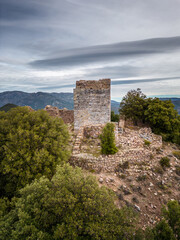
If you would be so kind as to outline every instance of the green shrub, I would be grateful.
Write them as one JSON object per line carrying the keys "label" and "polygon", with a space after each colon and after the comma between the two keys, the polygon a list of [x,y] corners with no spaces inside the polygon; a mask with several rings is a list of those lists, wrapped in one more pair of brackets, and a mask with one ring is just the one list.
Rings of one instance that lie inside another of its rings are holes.
{"label": "green shrub", "polygon": [[137,181],[145,181],[147,179],[147,175],[145,173],[144,175],[140,175],[137,177]]}
{"label": "green shrub", "polygon": [[118,150],[118,149],[115,144],[115,139],[114,128],[114,124],[112,123],[107,123],[105,127],[104,127],[101,136],[100,134],[101,144],[101,153],[106,155],[110,154],[114,154],[119,151]]}
{"label": "green shrub", "polygon": [[145,139],[144,142],[145,147],[146,146],[150,146],[151,142]]}
{"label": "green shrub", "polygon": [[92,239],[96,240],[100,239],[104,240],[108,239],[133,239],[133,234],[136,224],[133,212],[127,208],[118,209],[114,203],[115,195],[112,191],[104,187],[99,187],[95,177],[83,173],[83,171],[79,168],[73,168],[67,164],[62,167],[58,166],[57,171],[51,180],[43,177],[29,185],[26,185],[20,192],[19,198],[16,199],[15,205],[9,214],[0,219],[0,240],[34,239],[45,240],[70,239],[77,240],[88,239]]}
{"label": "green shrub", "polygon": [[163,168],[170,167],[170,159],[167,157],[162,157],[160,161],[159,162],[160,164]]}
{"label": "green shrub", "polygon": [[176,174],[180,176],[180,166],[178,165],[179,166],[175,166],[176,170]]}
{"label": "green shrub", "polygon": [[154,172],[159,174],[163,174],[164,172],[162,167],[161,166],[157,166],[154,168]]}
{"label": "green shrub", "polygon": [[180,159],[180,151],[173,151],[172,153],[176,158]]}
{"label": "green shrub", "polygon": [[126,177],[126,175],[124,174],[119,174],[118,177],[122,179],[125,179]]}

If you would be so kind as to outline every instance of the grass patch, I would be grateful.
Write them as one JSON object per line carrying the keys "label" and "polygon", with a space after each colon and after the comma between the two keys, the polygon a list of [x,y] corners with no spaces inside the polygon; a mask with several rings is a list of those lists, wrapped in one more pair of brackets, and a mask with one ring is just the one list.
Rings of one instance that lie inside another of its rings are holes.
{"label": "grass patch", "polygon": [[147,175],[145,174],[143,175],[139,175],[136,180],[139,181],[145,181],[147,179]]}
{"label": "grass patch", "polygon": [[151,142],[145,139],[144,142],[144,146],[150,146]]}
{"label": "grass patch", "polygon": [[126,161],[125,162],[121,164],[120,162],[116,167],[115,172],[122,172],[122,170],[129,169],[129,163],[130,162]]}
{"label": "grass patch", "polygon": [[180,160],[180,151],[173,151],[172,154],[177,158]]}
{"label": "grass patch", "polygon": [[119,174],[118,177],[122,179],[125,179],[126,177],[126,175],[124,174]]}
{"label": "grass patch", "polygon": [[180,176],[180,166],[179,165],[174,167],[177,169],[175,171],[178,176]]}
{"label": "grass patch", "polygon": [[169,168],[170,166],[170,159],[167,157],[162,157],[160,161],[159,162],[162,168]]}
{"label": "grass patch", "polygon": [[162,167],[161,166],[157,166],[154,168],[154,172],[162,175],[164,172]]}

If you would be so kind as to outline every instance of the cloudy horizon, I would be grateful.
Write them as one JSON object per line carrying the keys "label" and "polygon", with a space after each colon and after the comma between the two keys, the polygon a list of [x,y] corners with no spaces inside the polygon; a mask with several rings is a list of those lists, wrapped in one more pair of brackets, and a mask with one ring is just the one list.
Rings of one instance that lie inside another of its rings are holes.
{"label": "cloudy horizon", "polygon": [[17,90],[21,91],[32,92],[44,91],[47,92],[71,92],[74,87],[77,80],[96,80],[104,78],[111,78],[112,82],[112,99],[118,100],[124,96],[129,90],[139,88],[148,96],[166,97],[180,97],[180,0],[149,0],[145,1],[141,0],[90,0],[50,0],[31,0],[27,1],[19,0],[0,0],[0,92]]}

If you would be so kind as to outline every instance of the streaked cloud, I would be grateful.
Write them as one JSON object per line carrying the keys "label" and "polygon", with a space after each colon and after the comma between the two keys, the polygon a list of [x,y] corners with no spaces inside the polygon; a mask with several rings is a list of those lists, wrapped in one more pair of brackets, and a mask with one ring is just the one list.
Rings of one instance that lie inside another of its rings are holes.
{"label": "streaked cloud", "polygon": [[176,95],[180,95],[180,70],[179,66],[180,58],[180,0],[146,0],[129,0],[125,1],[121,0],[50,0],[1,0],[0,15],[0,91],[9,90],[36,91],[71,91],[74,85],[76,80],[85,79],[90,79],[111,78],[113,83],[112,88],[112,97],[115,98],[122,96],[130,89],[140,87],[146,94],[153,95],[165,95],[169,94]]}

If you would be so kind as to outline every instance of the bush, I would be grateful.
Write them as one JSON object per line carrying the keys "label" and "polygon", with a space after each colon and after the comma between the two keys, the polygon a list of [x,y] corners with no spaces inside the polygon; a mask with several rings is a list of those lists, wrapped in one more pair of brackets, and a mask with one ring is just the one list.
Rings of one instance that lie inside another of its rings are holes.
{"label": "bush", "polygon": [[137,177],[137,181],[145,181],[147,179],[147,175],[145,173],[144,175],[140,175]]}
{"label": "bush", "polygon": [[114,124],[112,123],[107,123],[105,127],[104,127],[101,136],[100,134],[101,144],[101,153],[106,155],[110,154],[114,154],[119,151],[118,150],[118,149],[115,144],[115,139],[114,128]]}
{"label": "bush", "polygon": [[176,158],[180,159],[180,151],[173,151],[172,153]]}
{"label": "bush", "polygon": [[160,161],[159,162],[160,164],[163,168],[170,167],[170,159],[167,157],[162,157]]}
{"label": "bush", "polygon": [[179,166],[175,166],[176,170],[176,174],[180,176],[180,166],[178,165]]}
{"label": "bush", "polygon": [[162,212],[163,216],[167,221],[169,225],[173,231],[175,235],[178,238],[176,239],[180,239],[180,205],[177,200],[173,200],[168,202],[167,207],[164,206],[162,209]]}
{"label": "bush", "polygon": [[150,146],[151,142],[145,139],[144,142],[145,147],[146,146]]}
{"label": "bush", "polygon": [[56,166],[68,160],[69,154],[68,150],[69,146],[68,142],[69,136],[67,128],[61,119],[50,117],[44,110],[30,111],[25,107],[12,108],[8,113],[0,112],[0,187],[1,197],[7,197],[11,198],[18,190],[36,178],[38,178],[44,175],[51,178],[55,172]]}
{"label": "bush", "polygon": [[116,172],[121,172],[122,170],[129,169],[129,162],[127,161],[123,162],[122,164],[120,163],[116,166],[115,171]]}
{"label": "bush", "polygon": [[136,224],[133,212],[127,208],[118,209],[114,203],[115,194],[106,188],[104,187],[99,187],[95,177],[88,175],[84,175],[80,168],[73,168],[67,164],[57,168],[57,171],[51,181],[47,178],[43,177],[29,185],[20,191],[20,197],[16,201],[15,206],[10,213],[4,216],[0,223],[0,239],[5,240],[9,239],[13,240],[18,239],[38,239],[47,240],[64,239],[66,240],[71,239],[75,240],[82,239],[106,240],[121,239],[133,239],[133,233],[135,230],[135,224]]}
{"label": "bush", "polygon": [[154,172],[155,172],[162,175],[164,172],[162,167],[161,166],[157,166],[154,168]]}
{"label": "bush", "polygon": [[155,227],[153,230],[154,238],[154,240],[176,240],[175,235],[174,237],[173,231],[166,221],[165,220],[161,220]]}

